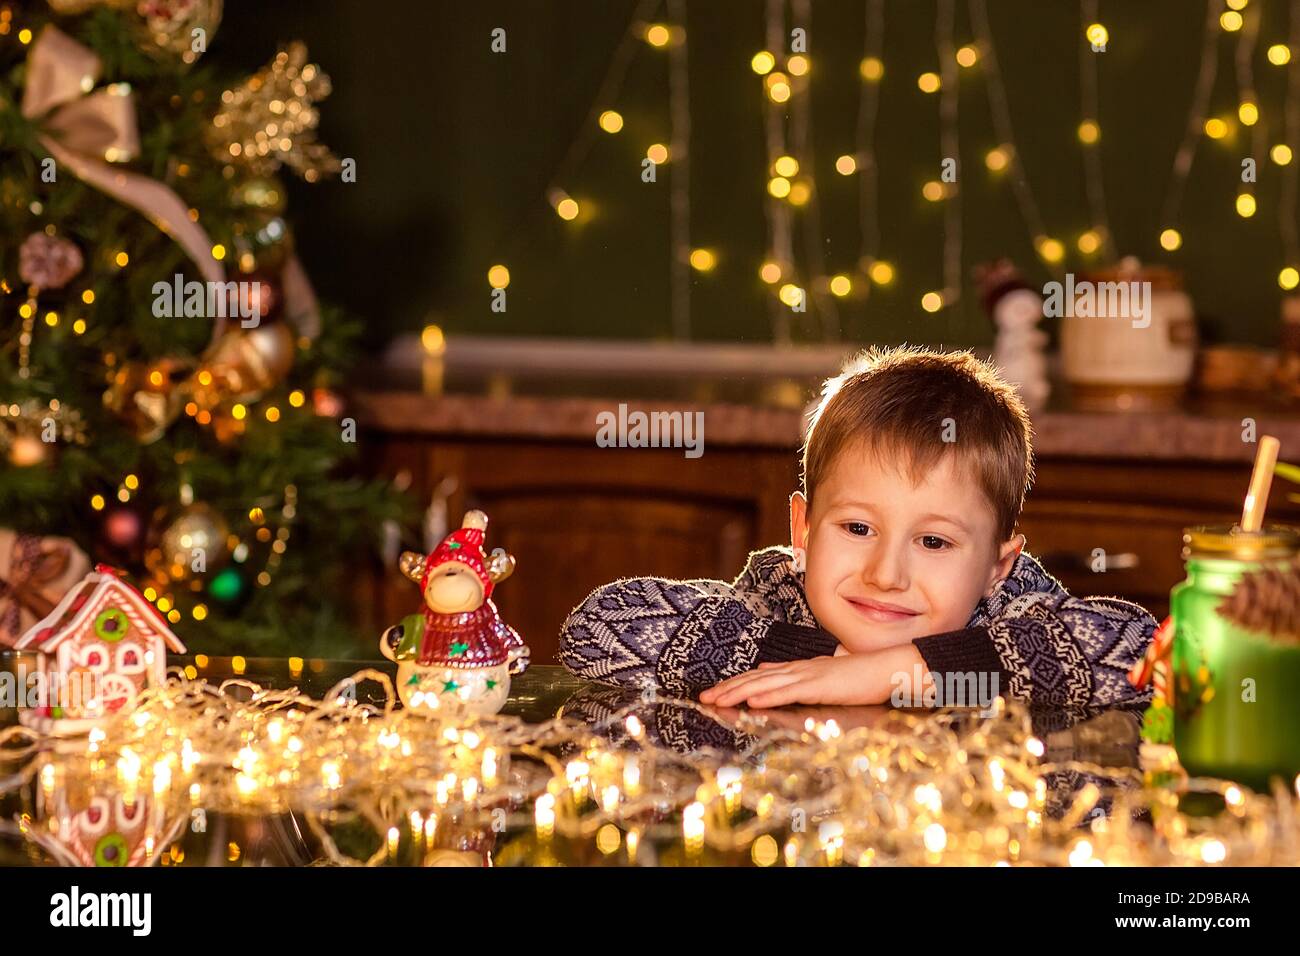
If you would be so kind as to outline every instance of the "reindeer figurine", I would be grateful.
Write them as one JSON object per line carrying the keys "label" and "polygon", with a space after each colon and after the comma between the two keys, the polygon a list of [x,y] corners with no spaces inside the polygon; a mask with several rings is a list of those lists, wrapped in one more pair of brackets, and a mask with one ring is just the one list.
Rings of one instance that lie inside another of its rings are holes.
{"label": "reindeer figurine", "polygon": [[413,710],[489,714],[499,711],[507,698],[511,674],[519,674],[528,666],[529,650],[517,632],[501,620],[490,598],[494,586],[512,575],[516,560],[499,547],[487,559],[482,547],[489,518],[481,511],[471,510],[465,516],[461,528],[448,535],[428,557],[412,552],[403,553],[398,566],[406,576],[420,585],[426,607],[385,631],[380,640],[381,653],[398,664],[398,692],[405,706]]}

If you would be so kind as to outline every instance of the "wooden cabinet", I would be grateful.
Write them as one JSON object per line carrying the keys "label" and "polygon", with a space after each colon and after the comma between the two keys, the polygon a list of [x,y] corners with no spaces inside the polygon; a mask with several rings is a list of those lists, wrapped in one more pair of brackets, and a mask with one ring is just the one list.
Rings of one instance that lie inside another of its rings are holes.
{"label": "wooden cabinet", "polygon": [[[722,448],[692,461],[669,449],[604,449],[569,442],[479,441],[371,435],[372,462],[387,475],[410,469],[415,494],[426,503],[439,486],[449,491],[445,505],[453,523],[469,508],[480,508],[490,516],[487,548],[503,547],[517,558],[517,572],[493,594],[504,619],[523,634],[537,663],[554,663],[560,625],[571,610],[594,588],[622,576],[710,577],[730,580],[739,573],[751,548],[789,539],[788,496],[795,487],[796,467],[792,456]],[[418,596],[411,584],[394,573],[368,583],[371,632],[411,611]]]}

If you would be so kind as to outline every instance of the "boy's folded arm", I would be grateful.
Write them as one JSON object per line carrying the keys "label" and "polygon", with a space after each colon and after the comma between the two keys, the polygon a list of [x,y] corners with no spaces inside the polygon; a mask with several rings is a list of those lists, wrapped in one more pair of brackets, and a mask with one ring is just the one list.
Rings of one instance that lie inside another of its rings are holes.
{"label": "boy's folded arm", "polygon": [[729,585],[714,581],[675,581],[659,578],[630,578],[596,588],[568,617],[561,628],[559,655],[562,664],[575,675],[591,680],[639,688],[653,686],[675,696],[696,697],[701,690],[766,662],[804,659],[833,653],[837,642],[827,632],[798,626],[757,614],[754,605]]}
{"label": "boy's folded arm", "polygon": [[913,640],[929,670],[941,674],[953,672],[996,672],[1005,695],[1044,705],[1085,707],[1137,703],[1149,700],[1151,691],[1135,689],[1126,678],[1131,667],[1146,651],[1157,623],[1150,613],[1136,604],[1114,598],[1075,598],[1061,591],[1053,593],[1027,593],[1014,598],[1000,613],[986,624]]}

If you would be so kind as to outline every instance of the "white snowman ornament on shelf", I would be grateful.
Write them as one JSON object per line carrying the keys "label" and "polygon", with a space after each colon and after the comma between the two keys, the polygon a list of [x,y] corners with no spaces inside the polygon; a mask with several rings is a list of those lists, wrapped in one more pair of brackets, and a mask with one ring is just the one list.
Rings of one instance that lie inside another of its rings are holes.
{"label": "white snowman ornament on shelf", "polygon": [[1031,411],[1040,410],[1046,405],[1050,392],[1047,354],[1048,334],[1037,326],[1044,314],[1042,296],[1025,282],[1016,269],[1008,260],[999,260],[989,266],[976,269],[976,277],[986,309],[996,328],[993,361],[1007,382],[1016,386],[1024,404]]}
{"label": "white snowman ornament on shelf", "polygon": [[425,607],[389,629],[379,639],[383,655],[398,664],[397,683],[399,696],[407,708],[427,713],[438,712],[489,714],[499,711],[507,699],[511,675],[521,673],[528,665],[529,650],[516,631],[502,621],[490,596],[496,584],[510,577],[516,560],[499,547],[487,558],[482,547],[488,520],[483,512],[473,509],[466,514],[461,528],[447,535],[428,556],[406,551],[400,558],[400,568],[407,577],[419,583]]}

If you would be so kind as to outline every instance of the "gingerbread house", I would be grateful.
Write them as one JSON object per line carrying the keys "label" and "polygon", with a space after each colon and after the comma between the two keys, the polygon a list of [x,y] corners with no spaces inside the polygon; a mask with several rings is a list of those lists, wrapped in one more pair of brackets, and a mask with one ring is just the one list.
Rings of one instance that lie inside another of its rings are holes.
{"label": "gingerbread house", "polygon": [[40,707],[20,710],[23,723],[45,730],[73,733],[86,732],[96,721],[133,708],[139,695],[147,688],[165,682],[166,652],[185,653],[184,645],[169,628],[164,618],[143,596],[107,566],[101,564],[72,588],[47,616],[21,635],[14,649],[36,653],[45,694]]}

